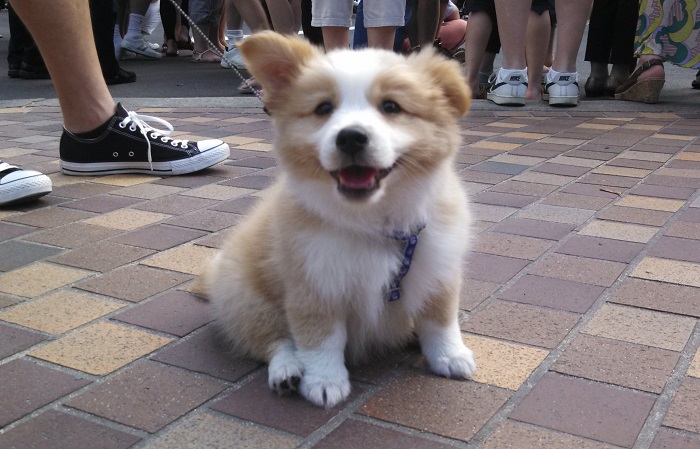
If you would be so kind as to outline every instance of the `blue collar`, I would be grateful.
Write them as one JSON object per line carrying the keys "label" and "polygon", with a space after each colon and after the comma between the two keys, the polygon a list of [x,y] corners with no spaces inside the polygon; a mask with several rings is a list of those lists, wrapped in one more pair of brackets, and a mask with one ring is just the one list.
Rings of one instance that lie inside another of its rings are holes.
{"label": "blue collar", "polygon": [[387,292],[387,298],[390,302],[400,299],[401,293],[400,282],[408,272],[410,268],[417,243],[418,243],[418,235],[426,226],[422,224],[417,227],[412,233],[402,233],[398,232],[387,236],[389,238],[405,242],[404,252],[401,266],[397,274],[389,285],[389,288]]}

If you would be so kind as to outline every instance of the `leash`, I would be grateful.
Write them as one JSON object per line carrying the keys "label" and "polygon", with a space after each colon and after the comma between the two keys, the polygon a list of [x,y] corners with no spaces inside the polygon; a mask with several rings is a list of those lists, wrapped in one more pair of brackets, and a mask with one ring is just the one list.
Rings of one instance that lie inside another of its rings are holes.
{"label": "leash", "polygon": [[174,7],[187,21],[193,29],[197,31],[202,38],[207,42],[212,52],[227,62],[229,66],[234,72],[262,103],[262,97],[257,89],[255,89],[251,83],[241,73],[230,60],[226,57],[225,53],[222,53],[218,48],[201,30],[192,20],[176,1],[177,0],[169,0]]}

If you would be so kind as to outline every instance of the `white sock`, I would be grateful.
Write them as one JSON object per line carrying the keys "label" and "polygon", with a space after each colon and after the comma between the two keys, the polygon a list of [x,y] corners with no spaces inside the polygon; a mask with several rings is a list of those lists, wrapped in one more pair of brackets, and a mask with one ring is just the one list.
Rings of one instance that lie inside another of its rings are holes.
{"label": "white sock", "polygon": [[156,0],[156,1],[149,4],[149,7],[144,17],[141,33],[147,35],[151,35],[160,22],[161,21],[160,12],[160,0]]}
{"label": "white sock", "polygon": [[239,29],[231,30],[233,29],[227,29],[226,32],[226,37],[229,43],[230,44],[234,44],[244,38],[244,35],[243,30]]}
{"label": "white sock", "polygon": [[141,31],[143,23],[144,17],[145,16],[141,15],[132,13],[129,16],[129,23],[127,32],[123,39],[135,40],[142,39]]}

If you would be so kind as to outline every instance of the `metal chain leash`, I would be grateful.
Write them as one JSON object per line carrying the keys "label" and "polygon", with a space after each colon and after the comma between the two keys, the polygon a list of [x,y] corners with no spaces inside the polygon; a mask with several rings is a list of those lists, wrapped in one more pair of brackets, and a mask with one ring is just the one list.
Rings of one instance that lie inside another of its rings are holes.
{"label": "metal chain leash", "polygon": [[175,1],[177,0],[169,0],[175,8],[190,24],[193,29],[197,31],[202,38],[208,43],[210,50],[225,61],[234,72],[262,103],[262,97],[259,90],[258,90],[251,84],[250,80],[245,78],[232,62],[227,58],[226,54],[221,52],[218,48],[201,30]]}

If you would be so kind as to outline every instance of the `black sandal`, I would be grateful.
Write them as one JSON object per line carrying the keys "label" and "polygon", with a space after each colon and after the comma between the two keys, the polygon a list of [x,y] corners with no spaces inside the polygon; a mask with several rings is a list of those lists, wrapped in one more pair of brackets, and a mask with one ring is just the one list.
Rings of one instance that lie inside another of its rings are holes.
{"label": "black sandal", "polygon": [[647,78],[639,79],[639,76],[644,72],[657,65],[663,66],[663,59],[651,59],[638,66],[626,81],[615,90],[615,99],[622,100],[649,103],[656,103],[665,82],[665,78]]}
{"label": "black sandal", "polygon": [[700,89],[700,70],[699,70],[696,75],[695,81],[694,79],[691,84],[691,85],[693,89]]}

